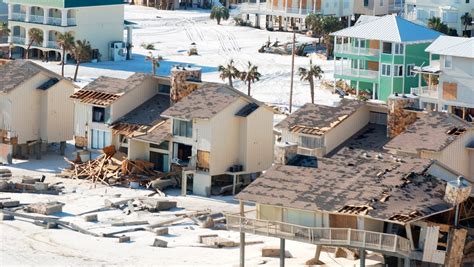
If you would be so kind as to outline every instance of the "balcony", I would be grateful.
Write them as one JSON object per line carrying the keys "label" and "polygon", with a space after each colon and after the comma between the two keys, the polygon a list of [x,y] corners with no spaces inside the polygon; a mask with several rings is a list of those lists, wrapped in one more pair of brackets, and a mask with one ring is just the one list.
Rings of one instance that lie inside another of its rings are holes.
{"label": "balcony", "polygon": [[358,77],[372,79],[377,79],[379,76],[379,71],[370,70],[362,69],[354,69],[349,67],[345,68],[343,68],[339,66],[337,66],[335,70],[335,75]]}
{"label": "balcony", "polygon": [[378,57],[380,54],[380,49],[365,48],[357,47],[352,46],[349,42],[344,44],[336,44],[335,49],[335,53],[347,54],[356,55],[369,56],[373,56]]}
{"label": "balcony", "polygon": [[61,18],[55,17],[49,17],[48,20],[48,24],[50,25],[61,26],[61,20],[62,22]]}
{"label": "balcony", "polygon": [[76,18],[68,18],[67,20],[68,26],[75,26],[76,24]]}
{"label": "balcony", "polygon": [[281,238],[318,245],[335,246],[344,246],[364,249],[406,257],[410,255],[411,251],[410,241],[403,237],[397,235],[347,228],[308,227],[287,223],[254,219],[244,217],[237,215],[226,214],[227,225],[227,229],[230,230],[252,234]]}
{"label": "balcony", "polygon": [[12,13],[12,15],[11,20],[18,21],[25,21],[26,15],[25,13]]}
{"label": "balcony", "polygon": [[13,36],[12,39],[13,44],[22,45],[26,45],[26,38],[24,37],[17,36]]}
{"label": "balcony", "polygon": [[411,91],[412,94],[415,94],[421,97],[430,99],[435,100],[439,99],[438,98],[438,87],[437,85],[430,87],[428,86],[412,88]]}
{"label": "balcony", "polygon": [[47,44],[47,48],[59,49],[59,47],[56,41],[48,41]]}
{"label": "balcony", "polygon": [[29,22],[34,23],[38,23],[43,24],[44,22],[44,16],[34,15],[30,15],[30,17]]}
{"label": "balcony", "polygon": [[265,3],[243,3],[240,5],[241,9],[241,10],[249,12],[255,12],[262,11],[266,10],[267,6],[266,8],[267,3],[263,2]]}

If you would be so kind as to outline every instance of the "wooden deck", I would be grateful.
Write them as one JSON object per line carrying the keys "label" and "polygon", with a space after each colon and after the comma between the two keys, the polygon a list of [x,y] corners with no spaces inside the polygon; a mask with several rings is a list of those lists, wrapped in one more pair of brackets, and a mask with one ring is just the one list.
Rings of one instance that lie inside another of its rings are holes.
{"label": "wooden deck", "polygon": [[408,257],[411,252],[410,243],[408,239],[396,235],[348,228],[338,228],[308,227],[280,222],[253,219],[231,214],[226,214],[227,224],[227,229],[230,230],[258,235],[269,236],[319,245],[336,246],[360,248],[401,257]]}

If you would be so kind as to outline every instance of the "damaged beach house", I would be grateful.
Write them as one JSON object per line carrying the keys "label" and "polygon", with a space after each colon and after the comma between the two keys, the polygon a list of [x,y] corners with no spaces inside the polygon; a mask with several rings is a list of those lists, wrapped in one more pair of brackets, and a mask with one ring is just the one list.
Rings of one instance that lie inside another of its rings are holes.
{"label": "damaged beach house", "polygon": [[74,109],[69,96],[73,94],[76,87],[72,82],[49,70],[29,61],[15,60],[0,65],[0,162],[12,164],[12,158],[25,159],[34,155],[39,159],[48,148],[48,144],[59,143],[60,154],[64,154],[67,140],[71,140],[73,136],[73,125]]}
{"label": "damaged beach house", "polygon": [[129,160],[142,161],[154,171],[164,175],[171,173],[177,175],[184,196],[189,188],[195,194],[206,196],[213,194],[234,193],[253,180],[263,171],[269,168],[273,161],[273,109],[226,85],[201,82],[201,69],[192,67],[177,66],[172,69],[170,78],[152,76],[145,74],[135,74],[127,79],[118,79],[101,77],[70,97],[75,100],[75,136],[76,146],[91,150],[106,149],[111,145]]}
{"label": "damaged beach house", "polygon": [[[452,114],[419,110],[419,96],[389,96],[386,104],[345,99],[331,107],[321,105],[307,104],[276,125],[279,141],[275,146],[275,164],[236,196],[240,203],[240,214],[226,214],[228,229],[240,232],[240,258],[242,267],[245,262],[245,233],[276,237],[280,239],[280,266],[284,266],[285,256],[285,239],[317,245],[315,256],[310,262],[320,264],[319,258],[323,245],[327,251],[335,248],[336,255],[352,255],[360,259],[360,266],[365,266],[366,258],[376,254],[383,256],[383,263],[392,266],[426,266],[424,264],[438,264],[446,266],[456,266],[474,264],[474,232],[474,195],[472,191],[474,158],[472,147],[474,141],[473,126]],[[256,211],[245,211],[245,202],[256,205]]]}

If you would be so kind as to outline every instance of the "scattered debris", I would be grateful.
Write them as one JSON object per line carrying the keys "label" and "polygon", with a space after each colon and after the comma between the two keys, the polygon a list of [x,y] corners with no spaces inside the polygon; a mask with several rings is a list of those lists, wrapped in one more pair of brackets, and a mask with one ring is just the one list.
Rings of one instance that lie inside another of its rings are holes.
{"label": "scattered debris", "polygon": [[233,241],[228,239],[217,236],[212,236],[214,237],[207,237],[201,238],[203,244],[207,245],[207,246],[216,248],[231,247],[235,247],[239,246],[239,243]]}
{"label": "scattered debris", "polygon": [[84,220],[87,222],[96,222],[98,221],[98,217],[97,214],[92,214],[84,216]]}
{"label": "scattered debris", "polygon": [[57,195],[62,192],[63,186],[59,183],[54,184],[50,185],[41,181],[42,179],[38,178],[24,177],[21,182],[5,181],[0,181],[0,191],[4,192],[21,193],[29,193],[48,194]]}
{"label": "scattered debris", "polygon": [[5,199],[1,200],[0,201],[0,208],[7,208],[18,207],[20,204],[20,202],[15,200]]}
{"label": "scattered debris", "polygon": [[158,235],[168,235],[169,233],[168,227],[162,227],[164,228],[160,228],[154,229],[155,234]]}
{"label": "scattered debris", "polygon": [[14,220],[14,216],[9,214],[0,213],[0,221]]}
{"label": "scattered debris", "polygon": [[50,215],[56,213],[62,212],[62,208],[64,205],[64,203],[56,202],[49,202],[47,203],[36,203],[28,205],[25,207],[25,211],[27,212],[41,214],[46,215]]}
{"label": "scattered debris", "polygon": [[0,171],[0,178],[3,177],[12,177],[12,173],[11,170],[5,168],[1,168]]}
{"label": "scattered debris", "polygon": [[130,242],[130,237],[128,236],[123,235],[119,237],[118,242],[121,243]]}
{"label": "scattered debris", "polygon": [[159,247],[166,248],[168,244],[168,242],[157,238],[155,238],[153,245],[155,247]]}
{"label": "scattered debris", "polygon": [[359,256],[357,251],[353,250],[343,247],[337,247],[335,253],[335,257],[338,258],[340,257],[345,258],[351,260],[355,260],[359,259]]}
{"label": "scattered debris", "polygon": [[[262,248],[262,257],[280,257],[280,248],[278,247],[266,247]],[[292,258],[292,254],[287,250],[285,250],[285,258]]]}
{"label": "scattered debris", "polygon": [[83,162],[78,158],[74,162],[65,158],[65,161],[69,163],[71,167],[62,171],[59,176],[65,178],[69,178],[90,180],[95,183],[102,183],[106,185],[113,185],[117,184],[128,185],[139,185],[153,188],[161,191],[167,187],[178,186],[180,179],[181,171],[164,173],[153,170],[155,164],[150,162],[141,160],[128,160],[124,153],[116,151],[114,146],[110,146],[103,148],[103,154],[94,160]]}

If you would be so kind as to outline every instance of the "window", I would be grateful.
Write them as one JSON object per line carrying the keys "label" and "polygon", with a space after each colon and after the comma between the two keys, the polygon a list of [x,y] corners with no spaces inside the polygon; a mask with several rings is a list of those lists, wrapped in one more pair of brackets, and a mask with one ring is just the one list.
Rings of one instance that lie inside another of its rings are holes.
{"label": "window", "polygon": [[181,136],[191,138],[192,136],[192,121],[185,121],[181,120],[173,119],[173,135],[177,136]]}
{"label": "window", "polygon": [[384,0],[380,0],[380,6],[384,6]]}
{"label": "window", "polygon": [[169,141],[163,141],[162,143],[158,144],[156,144],[150,143],[150,148],[152,148],[164,150],[169,150]]}
{"label": "window", "polygon": [[105,121],[105,108],[99,107],[95,107],[95,106],[93,107],[92,120],[93,122],[97,122],[104,123]]}
{"label": "window", "polygon": [[383,53],[386,54],[392,54],[392,43],[387,42],[383,42]]}
{"label": "window", "polygon": [[444,61],[444,68],[450,69],[451,67],[452,69],[452,56],[445,56]]}
{"label": "window", "polygon": [[364,0],[364,7],[368,7],[369,5],[369,1],[368,0]]}
{"label": "window", "polygon": [[406,77],[415,77],[415,73],[412,71],[415,65],[416,64],[407,64],[406,75]]}
{"label": "window", "polygon": [[401,55],[405,54],[404,53],[404,48],[403,44],[399,44],[397,43],[395,44],[394,45],[394,54]]}
{"label": "window", "polygon": [[91,132],[91,145],[92,149],[101,149],[107,146],[110,146],[111,144],[111,133],[107,131],[104,131],[92,129]]}
{"label": "window", "polygon": [[457,12],[453,12],[445,11],[444,13],[443,11],[442,21],[445,23],[457,23],[458,17],[458,16]]}
{"label": "window", "polygon": [[380,75],[385,76],[391,76],[391,65],[387,64],[382,64],[382,74]]}
{"label": "window", "polygon": [[394,72],[393,76],[396,77],[403,77],[404,74],[403,69],[403,65],[394,65]]}
{"label": "window", "polygon": [[169,94],[170,92],[170,85],[159,84],[158,89],[158,90],[160,93],[164,93]]}

